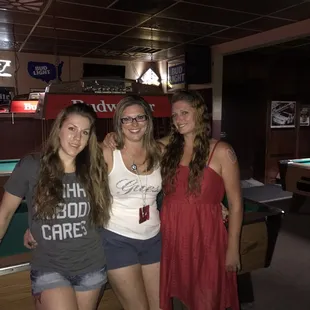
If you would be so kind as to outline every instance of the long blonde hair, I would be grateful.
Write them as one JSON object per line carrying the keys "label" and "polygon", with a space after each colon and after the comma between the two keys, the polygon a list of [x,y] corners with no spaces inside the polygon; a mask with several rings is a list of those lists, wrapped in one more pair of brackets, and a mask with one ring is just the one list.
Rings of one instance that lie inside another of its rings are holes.
{"label": "long blonde hair", "polygon": [[91,210],[89,215],[91,223],[96,226],[102,226],[106,225],[110,217],[111,199],[108,183],[107,168],[103,158],[102,151],[98,144],[95,129],[96,114],[90,105],[79,103],[69,106],[61,111],[54,122],[48,139],[41,155],[39,177],[36,187],[34,200],[36,211],[34,218],[44,220],[52,218],[61,208],[60,203],[63,203],[63,186],[64,166],[58,154],[60,145],[59,134],[64,122],[70,115],[75,114],[88,118],[91,125],[88,142],[84,149],[75,157],[75,172],[78,180],[84,188],[86,192],[91,206]]}

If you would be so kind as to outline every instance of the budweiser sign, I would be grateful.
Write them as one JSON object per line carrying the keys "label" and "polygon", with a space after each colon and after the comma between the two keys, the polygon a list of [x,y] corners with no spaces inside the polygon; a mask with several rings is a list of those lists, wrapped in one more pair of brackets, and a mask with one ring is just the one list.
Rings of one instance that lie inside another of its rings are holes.
{"label": "budweiser sign", "polygon": [[[97,114],[98,118],[112,118],[118,102],[125,96],[121,95],[115,95],[93,94],[56,94],[46,93],[44,100],[44,118],[49,119],[55,119],[58,113],[64,108],[70,105],[82,102],[91,105]],[[142,96],[148,102],[153,113],[153,117],[170,117],[171,113],[171,106],[168,97],[163,95],[164,96]]]}
{"label": "budweiser sign", "polygon": [[11,103],[10,108],[10,112],[13,113],[35,113],[37,108],[38,101],[29,101],[13,100]]}

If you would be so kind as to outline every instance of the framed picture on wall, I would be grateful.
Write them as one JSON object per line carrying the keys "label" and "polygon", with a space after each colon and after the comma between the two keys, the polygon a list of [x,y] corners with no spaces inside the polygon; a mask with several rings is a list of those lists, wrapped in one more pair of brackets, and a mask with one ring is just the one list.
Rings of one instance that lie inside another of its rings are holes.
{"label": "framed picture on wall", "polygon": [[296,101],[272,101],[271,104],[271,118],[270,122],[271,124],[271,128],[293,128],[295,127],[296,119]]}
{"label": "framed picture on wall", "polygon": [[301,107],[300,114],[300,126],[310,126],[310,106],[303,106],[305,107]]}

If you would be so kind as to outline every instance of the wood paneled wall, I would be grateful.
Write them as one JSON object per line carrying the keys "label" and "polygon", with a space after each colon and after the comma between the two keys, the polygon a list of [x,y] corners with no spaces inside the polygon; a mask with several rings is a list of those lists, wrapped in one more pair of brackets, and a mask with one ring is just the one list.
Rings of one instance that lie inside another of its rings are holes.
{"label": "wood paneled wall", "polygon": [[[310,58],[292,53],[285,52],[273,55],[266,55],[255,52],[224,57],[223,109],[222,131],[227,133],[226,140],[232,144],[239,158],[242,173],[246,175],[250,174],[261,181],[269,183],[275,182],[278,171],[278,160],[305,157],[310,157],[310,127],[299,127],[299,113],[301,108],[306,105],[310,105]],[[270,128],[270,109],[272,100],[290,100],[297,101],[296,118],[296,128],[274,129]]]}
{"label": "wood paneled wall", "polygon": [[[40,150],[50,131],[53,121],[49,120],[41,120],[28,117],[15,115],[13,120],[11,115],[0,115],[0,160],[7,159],[18,159],[30,153],[40,151]],[[154,132],[155,138],[163,137],[169,132],[170,126],[170,118],[154,118]],[[103,140],[106,134],[113,131],[113,124],[112,119],[98,119],[96,127],[99,142]]]}

